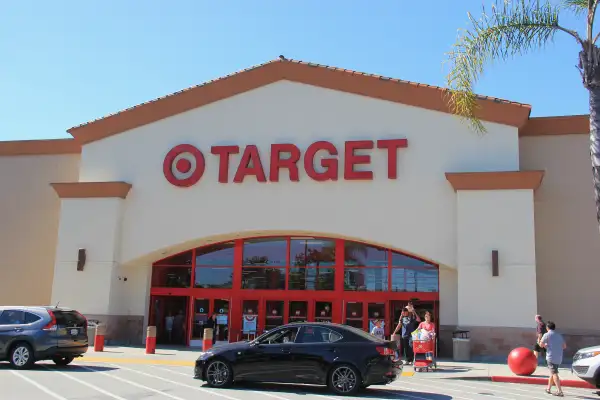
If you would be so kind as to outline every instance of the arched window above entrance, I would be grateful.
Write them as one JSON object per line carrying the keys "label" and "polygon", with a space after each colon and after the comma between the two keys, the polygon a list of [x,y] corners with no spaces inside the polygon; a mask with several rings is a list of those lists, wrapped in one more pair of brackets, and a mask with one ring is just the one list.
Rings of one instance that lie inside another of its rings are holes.
{"label": "arched window above entrance", "polygon": [[235,246],[234,242],[226,242],[198,248],[195,251],[195,260],[196,266],[209,266],[234,267],[234,252]]}
{"label": "arched window above entrance", "polygon": [[432,264],[420,259],[396,252],[392,252],[392,267],[425,267],[436,268]]}
{"label": "arched window above entrance", "polygon": [[190,250],[161,260],[156,262],[154,265],[161,266],[165,265],[172,266],[185,266],[192,265],[192,251]]}
{"label": "arched window above entrance", "polygon": [[358,242],[350,241],[345,241],[344,250],[345,248],[344,261],[344,265],[347,266],[381,267],[388,267],[389,263],[389,250],[373,246]]}

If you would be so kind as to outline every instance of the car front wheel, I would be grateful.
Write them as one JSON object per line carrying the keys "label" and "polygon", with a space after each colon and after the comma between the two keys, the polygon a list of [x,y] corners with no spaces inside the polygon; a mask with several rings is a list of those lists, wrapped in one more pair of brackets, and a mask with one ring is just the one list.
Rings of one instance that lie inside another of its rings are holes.
{"label": "car front wheel", "polygon": [[232,370],[228,363],[222,360],[217,359],[212,361],[207,364],[205,374],[207,383],[210,387],[219,388],[223,388],[231,385],[232,381],[233,381]]}
{"label": "car front wheel", "polygon": [[30,345],[24,342],[17,343],[17,344],[11,349],[9,361],[12,367],[16,369],[22,370],[31,368],[34,363],[34,355]]}
{"label": "car front wheel", "polygon": [[68,357],[56,356],[52,358],[52,360],[56,365],[63,366],[69,365],[74,359],[74,357]]}
{"label": "car front wheel", "polygon": [[346,396],[350,395],[354,395],[360,390],[361,386],[360,376],[357,370],[350,365],[344,364],[335,366],[334,367],[329,375],[328,385],[331,390],[338,395]]}

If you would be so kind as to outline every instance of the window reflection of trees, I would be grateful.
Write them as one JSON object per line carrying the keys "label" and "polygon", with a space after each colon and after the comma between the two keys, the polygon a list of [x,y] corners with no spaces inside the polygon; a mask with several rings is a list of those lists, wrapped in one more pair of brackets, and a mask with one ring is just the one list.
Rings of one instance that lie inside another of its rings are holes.
{"label": "window reflection of trees", "polygon": [[343,269],[336,271],[336,261],[339,240],[311,237],[277,237],[271,238],[246,239],[242,241],[242,266],[234,266],[235,242],[229,242],[214,244],[177,254],[156,262],[153,268],[152,284],[156,287],[175,287],[186,288],[193,287],[209,289],[233,289],[234,268],[241,268],[242,281],[241,288],[246,289],[286,289],[286,274],[289,290],[335,290],[335,273],[343,273],[344,291],[355,291],[437,292],[439,287],[439,274],[437,266],[412,256],[359,242],[344,240]]}

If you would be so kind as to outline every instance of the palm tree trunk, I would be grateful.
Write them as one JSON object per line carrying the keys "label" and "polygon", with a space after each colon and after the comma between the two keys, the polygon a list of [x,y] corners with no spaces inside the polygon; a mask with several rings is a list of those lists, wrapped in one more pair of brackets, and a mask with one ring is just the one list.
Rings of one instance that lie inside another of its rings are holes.
{"label": "palm tree trunk", "polygon": [[584,86],[589,92],[590,128],[590,152],[594,185],[594,195],[596,204],[597,220],[600,227],[600,125],[600,48],[593,43],[584,40],[582,49],[579,54],[579,63],[578,67],[582,76]]}
{"label": "palm tree trunk", "polygon": [[590,126],[590,153],[591,157],[595,199],[598,225],[600,226],[600,87],[589,87]]}

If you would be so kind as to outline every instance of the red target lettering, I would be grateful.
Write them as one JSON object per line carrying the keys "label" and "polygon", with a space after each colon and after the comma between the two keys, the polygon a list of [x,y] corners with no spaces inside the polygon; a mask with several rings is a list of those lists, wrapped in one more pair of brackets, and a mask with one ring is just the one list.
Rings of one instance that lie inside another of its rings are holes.
{"label": "red target lettering", "polygon": [[163,172],[166,179],[173,185],[179,187],[189,187],[197,183],[203,176],[205,169],[205,159],[201,151],[194,146],[187,144],[183,144],[174,147],[166,154],[163,164]]}

